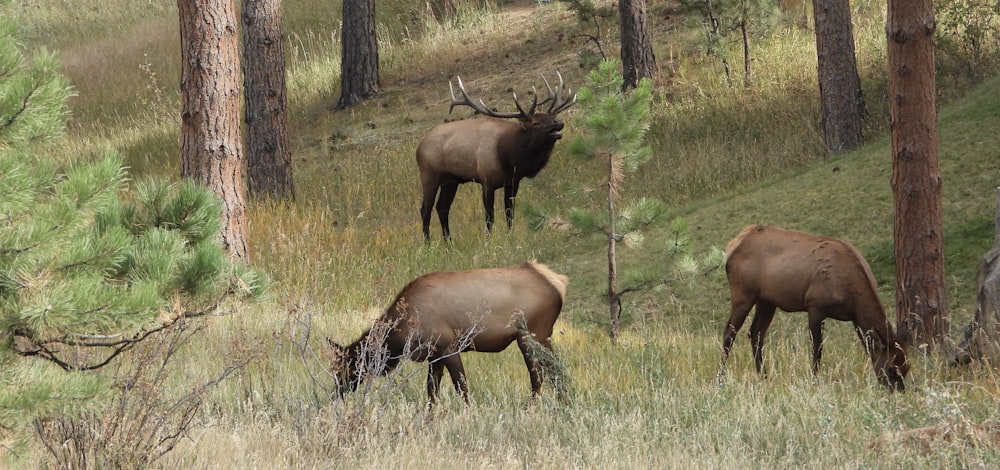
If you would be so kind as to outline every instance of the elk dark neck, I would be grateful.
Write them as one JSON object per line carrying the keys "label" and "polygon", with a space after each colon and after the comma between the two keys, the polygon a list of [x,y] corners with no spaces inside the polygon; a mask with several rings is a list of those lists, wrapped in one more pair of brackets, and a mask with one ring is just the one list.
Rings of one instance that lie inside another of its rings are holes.
{"label": "elk dark neck", "polygon": [[554,147],[556,141],[551,139],[524,139],[523,145],[508,149],[505,153],[510,157],[508,161],[513,169],[517,178],[533,178],[547,165]]}
{"label": "elk dark neck", "polygon": [[[887,350],[891,345],[894,339],[894,334],[891,325],[884,323],[880,324],[877,317],[874,322],[864,316],[869,313],[859,310],[858,317],[854,323],[856,328],[860,330],[861,334],[859,335],[869,353],[874,356],[876,352]],[[885,319],[884,312],[881,317]]]}
{"label": "elk dark neck", "polygon": [[[374,344],[374,340],[369,340],[371,330],[368,330],[357,340],[349,345],[346,349],[346,354],[353,370],[363,365],[368,365],[373,366],[378,365],[377,370],[367,371],[373,373],[369,375],[384,375],[390,372],[397,367],[401,359],[398,352],[388,351],[386,356],[382,356],[381,352],[375,349],[386,347],[386,344]],[[367,360],[361,359],[367,356]],[[369,376],[366,372],[363,376]]]}

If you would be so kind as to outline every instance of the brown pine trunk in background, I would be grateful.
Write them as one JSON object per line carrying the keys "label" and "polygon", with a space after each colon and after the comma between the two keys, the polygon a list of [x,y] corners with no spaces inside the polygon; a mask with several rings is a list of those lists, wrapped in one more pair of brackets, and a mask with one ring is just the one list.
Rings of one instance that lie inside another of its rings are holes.
{"label": "brown pine trunk in background", "polygon": [[838,154],[858,148],[863,144],[862,127],[864,107],[859,75],[857,69],[849,0],[813,0],[818,66],[818,78],[821,101],[821,111],[825,145],[828,154]]}
{"label": "brown pine trunk in background", "polygon": [[741,32],[744,56],[744,78],[743,83],[745,88],[750,88],[752,85],[752,53],[750,45],[750,34],[748,26],[749,6],[748,4],[749,0],[743,0],[741,3],[741,18],[739,22],[739,27]]}
{"label": "brown pine trunk in background", "polygon": [[937,115],[935,105],[934,37],[935,27],[933,0],[889,0],[887,22],[890,118],[892,149],[892,187],[894,198],[894,249],[896,268],[896,298],[899,327],[912,345],[930,350],[946,346],[949,332],[949,319],[946,311],[943,248],[942,200],[942,183],[938,160]]}
{"label": "brown pine trunk in background", "polygon": [[178,0],[181,44],[181,94],[182,108],[181,131],[181,177],[195,179],[212,189],[224,202],[222,240],[231,256],[249,261],[246,244],[247,224],[244,197],[244,163],[241,151],[240,91],[239,87],[241,73],[237,21],[233,0]]}
{"label": "brown pine trunk in background", "polygon": [[258,198],[270,196],[294,200],[294,188],[291,155],[288,142],[287,123],[287,97],[285,79],[285,60],[282,33],[281,0],[242,0],[243,63],[245,92],[245,121],[247,125],[247,188],[250,195]]}
{"label": "brown pine trunk in background", "polygon": [[619,0],[619,8],[621,27],[621,57],[623,69],[623,90],[635,88],[641,78],[648,78],[653,79],[655,75],[655,59],[647,30],[645,0]]}
{"label": "brown pine trunk in background", "polygon": [[352,106],[377,94],[379,83],[379,70],[377,41],[375,27],[375,0],[343,1],[342,49],[341,70],[341,96],[336,108],[341,109]]}

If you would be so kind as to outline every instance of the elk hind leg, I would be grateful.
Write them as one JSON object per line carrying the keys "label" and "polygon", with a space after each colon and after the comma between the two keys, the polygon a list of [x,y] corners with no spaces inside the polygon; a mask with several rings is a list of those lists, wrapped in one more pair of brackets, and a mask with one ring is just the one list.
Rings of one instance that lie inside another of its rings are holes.
{"label": "elk hind leg", "polygon": [[[526,367],[528,371],[531,384],[531,397],[534,398],[540,394],[544,379],[545,365],[541,362],[545,359],[539,357],[539,353],[545,354],[546,352],[554,357],[549,339],[537,339],[528,332],[519,336],[517,339],[518,346],[524,359]],[[546,351],[538,351],[536,350],[543,347]]]}
{"label": "elk hind leg", "polygon": [[773,304],[761,301],[757,301],[754,317],[750,327],[749,335],[752,345],[756,369],[758,373],[766,376],[763,361],[763,344],[766,333],[773,319],[776,308]]}
{"label": "elk hind leg", "polygon": [[431,216],[438,190],[438,185],[424,182],[422,186],[422,197],[420,211],[423,232],[426,241],[430,239],[430,228],[429,230]]}
{"label": "elk hind leg", "polygon": [[744,323],[750,311],[754,304],[754,300],[734,291],[731,296],[731,314],[724,329],[723,336],[723,340],[722,355],[720,363],[720,367],[717,378],[720,385],[723,381],[726,363],[737,333]]}
{"label": "elk hind leg", "polygon": [[437,212],[442,230],[442,235],[444,239],[450,239],[450,233],[449,218],[450,208],[456,195],[458,187],[458,183],[446,183],[441,185],[440,194],[435,208]]}

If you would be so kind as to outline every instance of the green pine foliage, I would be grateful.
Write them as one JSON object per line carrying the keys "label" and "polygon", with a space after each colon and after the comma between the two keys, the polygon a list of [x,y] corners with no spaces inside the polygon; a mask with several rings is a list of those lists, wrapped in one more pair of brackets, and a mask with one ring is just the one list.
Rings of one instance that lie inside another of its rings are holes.
{"label": "green pine foliage", "polygon": [[690,252],[686,221],[678,218],[671,223],[666,250],[671,254],[672,266],[640,266],[640,270],[631,270],[623,274],[624,287],[618,288],[616,244],[636,248],[645,242],[644,231],[667,213],[667,207],[662,201],[650,197],[626,198],[626,175],[635,172],[652,157],[651,149],[644,142],[651,118],[652,82],[644,78],[633,91],[623,92],[619,62],[606,60],[588,74],[588,86],[580,89],[578,99],[582,112],[575,117],[574,126],[582,131],[566,146],[571,155],[584,160],[599,160],[606,172],[597,188],[606,193],[606,203],[602,211],[574,207],[568,211],[565,224],[561,218],[548,216],[541,210],[529,208],[532,217],[549,221],[535,222],[535,226],[571,227],[578,233],[589,234],[598,233],[607,238],[609,264],[609,301],[611,305],[612,337],[616,336],[620,296],[626,292],[657,287],[713,269],[722,262],[721,250],[713,248],[696,256]]}
{"label": "green pine foliage", "polygon": [[[268,280],[260,272],[227,255],[219,238],[222,204],[211,191],[190,180],[175,183],[151,179],[131,184],[121,156],[112,150],[94,157],[82,156],[67,164],[55,164],[46,153],[44,142],[63,132],[70,88],[56,70],[55,57],[42,51],[27,61],[16,43],[11,22],[0,19],[0,252],[0,439],[32,418],[89,410],[107,388],[98,376],[78,371],[103,367],[108,360],[143,338],[143,333],[163,327],[181,316],[196,316],[215,312],[225,299],[258,297],[264,292]],[[52,363],[72,372],[57,371]],[[31,357],[48,359],[51,364]]]}
{"label": "green pine foliage", "polygon": [[0,91],[0,134],[0,149],[27,141],[52,138],[61,134],[68,114],[67,100],[73,93],[66,80],[58,71],[58,61],[54,55],[43,49],[32,53],[30,62],[26,61],[16,41],[16,25],[8,18],[0,18]]}
{"label": "green pine foliage", "polygon": [[574,124],[585,130],[585,134],[572,140],[568,148],[574,156],[588,159],[604,155],[621,160],[629,172],[634,171],[651,157],[651,149],[642,142],[650,124],[650,104],[652,97],[652,83],[647,79],[639,83],[636,89],[627,94],[620,92],[623,80],[619,71],[620,63],[614,60],[604,60],[597,68],[588,74],[587,81],[590,86],[581,88],[578,93],[579,106],[587,111],[575,119]]}
{"label": "green pine foliage", "polygon": [[[613,207],[618,205],[618,200],[623,192],[625,174],[633,172],[650,159],[652,151],[643,141],[650,122],[650,104],[652,97],[652,83],[647,79],[641,81],[635,89],[626,94],[621,91],[623,79],[619,71],[620,63],[614,60],[605,60],[600,63],[599,67],[588,74],[587,85],[578,91],[578,103],[583,112],[574,118],[574,126],[583,131],[568,143],[567,150],[575,157],[586,160],[599,159],[606,164],[607,172],[601,185],[607,189],[609,201]],[[665,212],[665,204],[652,198],[641,198],[630,206],[620,210],[612,209],[610,214],[598,215],[583,209],[572,209],[569,214],[570,223],[580,231],[586,233],[601,232],[612,238],[619,239],[650,224]]]}
{"label": "green pine foliage", "polygon": [[[259,295],[265,283],[263,277],[230,261],[216,237],[220,226],[221,203],[207,190],[190,181],[175,183],[151,180],[137,184],[134,194],[126,194],[128,180],[119,155],[110,152],[95,161],[80,161],[70,166],[65,172],[11,185],[4,189],[23,189],[0,194],[6,201],[26,201],[8,205],[6,222],[0,229],[0,280],[0,327],[36,342],[73,335],[81,336],[127,332],[145,327],[162,311],[181,298],[185,309],[197,311],[208,306],[230,289],[230,280],[241,277],[242,294]],[[10,160],[20,158],[20,166],[31,165],[33,160],[7,153],[0,157],[0,166],[14,167]]]}

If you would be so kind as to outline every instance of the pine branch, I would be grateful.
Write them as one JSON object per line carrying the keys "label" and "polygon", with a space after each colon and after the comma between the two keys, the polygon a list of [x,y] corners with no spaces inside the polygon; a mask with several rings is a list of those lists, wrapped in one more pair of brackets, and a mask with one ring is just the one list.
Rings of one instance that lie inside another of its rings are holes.
{"label": "pine branch", "polygon": [[34,85],[25,96],[19,109],[15,110],[2,126],[0,126],[0,132],[11,127],[16,123],[18,118],[28,110],[31,100],[34,95],[44,84],[43,76],[40,76]]}
{"label": "pine branch", "polygon": [[41,243],[35,242],[25,247],[19,248],[14,248],[0,249],[0,255],[16,255],[24,253],[32,250],[38,247]]}
{"label": "pine branch", "polygon": [[670,277],[642,282],[636,285],[625,288],[617,292],[619,296],[627,293],[651,289],[657,287],[671,284],[680,281],[689,280],[698,277],[706,277],[721,267],[724,263],[718,263],[707,267],[701,271],[688,273],[673,277]]}
{"label": "pine branch", "polygon": [[[212,315],[228,294],[223,295],[213,303],[210,307],[200,311],[184,311],[162,321],[160,325],[153,328],[142,330],[130,336],[126,337],[125,333],[117,333],[106,335],[96,335],[74,334],[72,338],[68,335],[58,338],[33,340],[28,332],[17,330],[12,334],[16,338],[14,350],[21,356],[30,357],[34,356],[52,362],[64,370],[69,371],[82,371],[99,369],[107,365],[118,356],[157,333],[166,330],[182,319],[189,319]],[[89,348],[100,348],[111,349],[107,357],[95,363],[83,365],[71,363],[60,356],[60,350],[62,346]]]}

